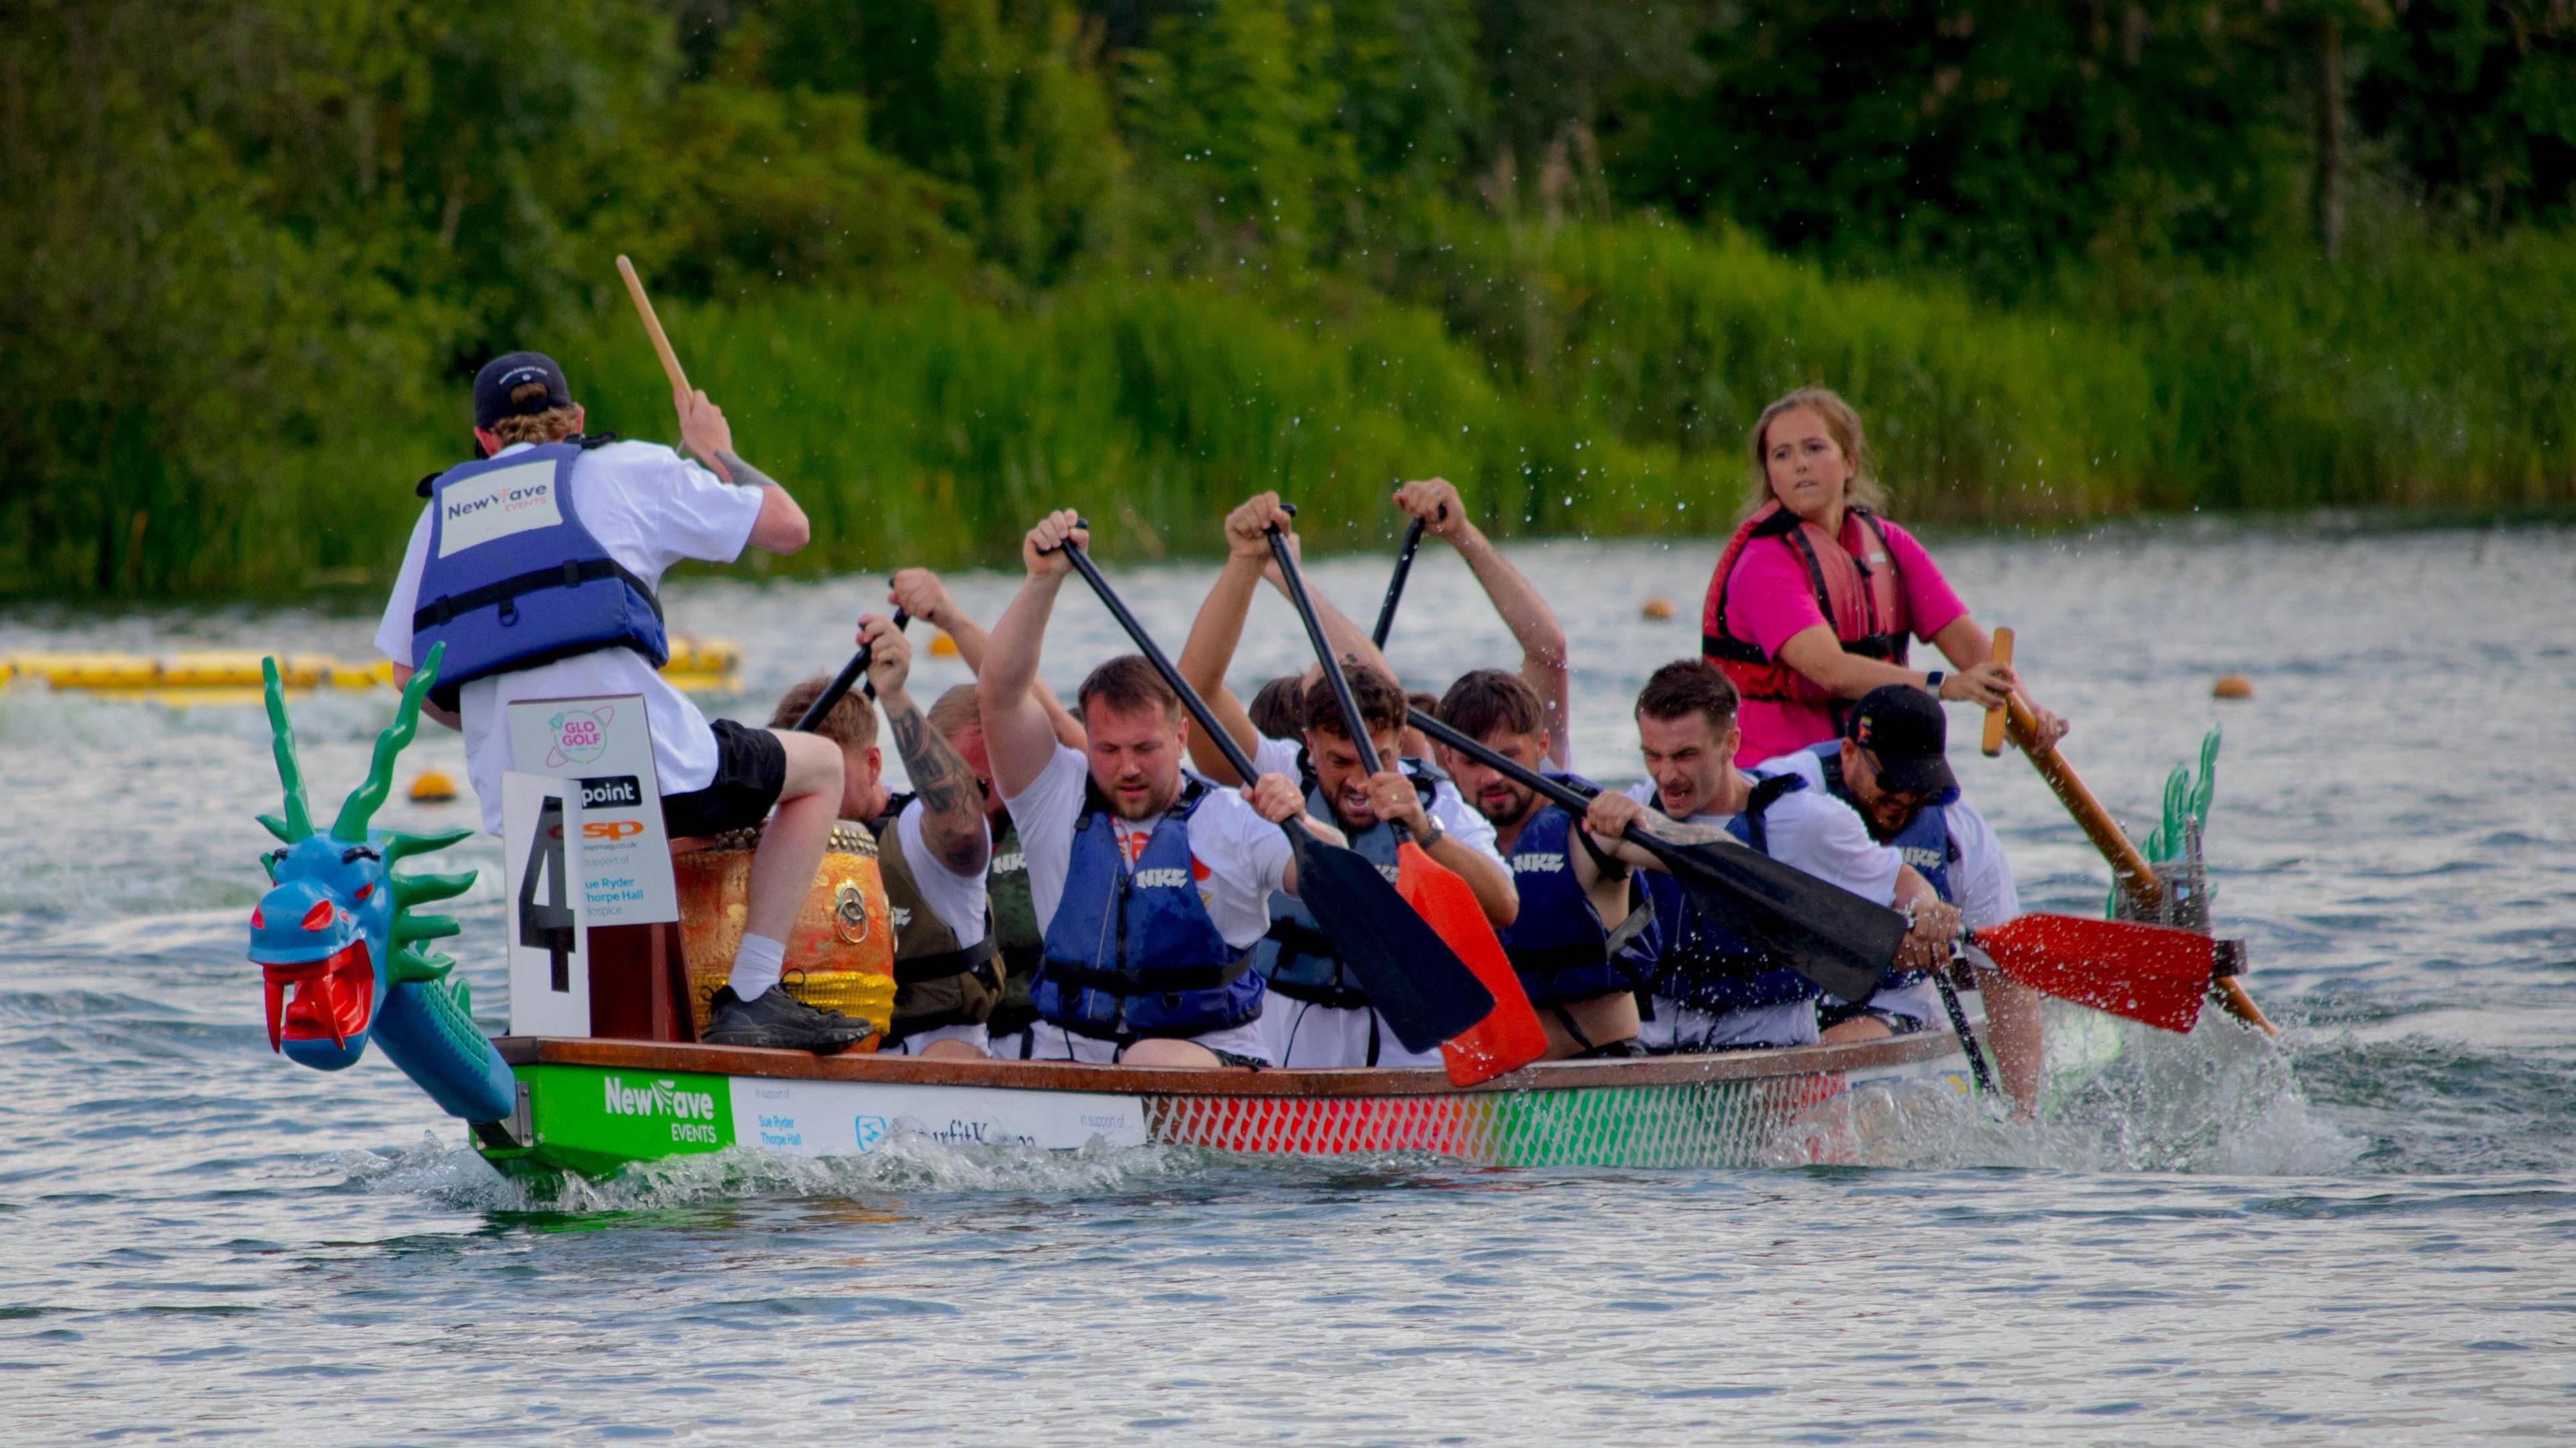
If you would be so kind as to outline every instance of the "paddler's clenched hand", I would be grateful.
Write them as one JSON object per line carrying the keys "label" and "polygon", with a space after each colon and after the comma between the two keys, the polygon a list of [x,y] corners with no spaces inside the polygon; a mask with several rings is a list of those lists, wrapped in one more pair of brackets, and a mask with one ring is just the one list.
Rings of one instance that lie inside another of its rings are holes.
{"label": "paddler's clenched hand", "polygon": [[1642,820],[1645,815],[1645,805],[1621,792],[1605,790],[1592,798],[1584,816],[1583,827],[1595,840],[1604,842],[1615,841],[1622,837],[1628,826]]}
{"label": "paddler's clenched hand", "polygon": [[1431,833],[1431,824],[1422,803],[1422,796],[1411,779],[1397,769],[1386,769],[1370,777],[1366,782],[1365,791],[1373,818],[1404,824],[1418,840]]}
{"label": "paddler's clenched hand", "polygon": [[894,697],[902,692],[907,681],[912,656],[908,640],[889,618],[874,613],[862,615],[858,621],[857,643],[871,649],[867,675],[881,699]]}
{"label": "paddler's clenched hand", "polygon": [[913,617],[947,630],[955,605],[939,575],[929,569],[916,567],[900,570],[892,576],[888,601]]}
{"label": "paddler's clenched hand", "polygon": [[720,459],[732,450],[730,427],[720,408],[711,402],[703,390],[674,390],[674,404],[678,414],[684,450],[728,482],[738,481]]}
{"label": "paddler's clenched hand", "polygon": [[1912,924],[1898,953],[1897,963],[1906,970],[1928,970],[1942,967],[1948,960],[1950,942],[1956,937],[1960,928],[1960,914],[1955,906],[1934,898],[1917,901],[1912,907]]}
{"label": "paddler's clenched hand", "polygon": [[1023,550],[1023,563],[1030,576],[1061,576],[1071,572],[1071,561],[1063,555],[1062,546],[1068,540],[1087,549],[1090,537],[1076,510],[1064,509],[1051,513],[1025,536]]}
{"label": "paddler's clenched hand", "polygon": [[1293,781],[1283,774],[1271,773],[1259,776],[1251,785],[1243,787],[1242,796],[1264,820],[1274,824],[1282,823],[1302,813],[1305,808],[1304,796]]}
{"label": "paddler's clenched hand", "polygon": [[1445,479],[1432,478],[1405,482],[1393,496],[1398,507],[1411,518],[1422,520],[1429,535],[1453,542],[1462,534],[1468,522],[1463,503],[1455,486]]}
{"label": "paddler's clenched hand", "polygon": [[1282,505],[1277,492],[1263,492],[1247,500],[1232,511],[1225,520],[1224,529],[1231,559],[1268,563],[1272,560],[1266,531],[1274,525],[1289,538],[1293,549],[1295,545],[1293,518]]}

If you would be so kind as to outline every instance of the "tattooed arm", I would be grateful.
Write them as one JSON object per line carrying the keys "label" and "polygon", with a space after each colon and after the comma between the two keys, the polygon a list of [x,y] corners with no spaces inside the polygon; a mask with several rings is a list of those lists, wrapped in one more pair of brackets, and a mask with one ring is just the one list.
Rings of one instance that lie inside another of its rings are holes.
{"label": "tattooed arm", "polygon": [[782,486],[740,458],[733,450],[729,424],[703,391],[674,392],[674,401],[679,415],[683,451],[703,462],[728,482],[761,489],[761,506],[746,543],[771,553],[791,554],[802,549],[811,538],[810,524],[804,512]]}
{"label": "tattooed arm", "polygon": [[905,690],[911,658],[909,643],[887,618],[871,613],[860,620],[860,637],[872,650],[868,674],[877,691],[877,707],[893,736],[910,782],[923,807],[922,835],[925,846],[951,874],[961,877],[981,875],[989,858],[989,836],[980,786],[965,761],[930,724]]}

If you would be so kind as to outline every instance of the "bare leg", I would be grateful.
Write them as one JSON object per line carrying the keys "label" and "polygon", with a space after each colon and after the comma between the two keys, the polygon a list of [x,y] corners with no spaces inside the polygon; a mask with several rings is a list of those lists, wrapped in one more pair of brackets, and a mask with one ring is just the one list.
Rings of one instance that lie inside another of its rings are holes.
{"label": "bare leg", "polygon": [[1980,967],[1976,973],[1987,1022],[1986,1036],[2005,1092],[2013,1100],[2015,1119],[2028,1120],[2035,1115],[2042,1083],[2044,1060],[2040,997],[2034,990]]}
{"label": "bare leg", "polygon": [[1893,1034],[1886,1024],[1875,1017],[1864,1014],[1848,1018],[1820,1032],[1820,1044],[1838,1044],[1887,1038]]}
{"label": "bare leg", "polygon": [[943,1039],[929,1043],[917,1053],[921,1059],[964,1059],[980,1060],[988,1058],[988,1053],[963,1040]]}
{"label": "bare leg", "polygon": [[1210,1050],[1191,1041],[1174,1039],[1145,1039],[1128,1046],[1121,1056],[1120,1064],[1131,1066],[1215,1068],[1223,1064]]}
{"label": "bare leg", "polygon": [[753,856],[747,882],[745,933],[785,942],[815,880],[835,818],[843,787],[843,763],[839,746],[817,735],[773,730],[786,746],[787,774],[778,802]]}
{"label": "bare leg", "polygon": [[1564,1060],[1580,1055],[1587,1049],[1633,1039],[1639,1034],[1640,1024],[1633,992],[1622,991],[1583,1001],[1569,1003],[1563,1008],[1590,1044],[1577,1040],[1560,1018],[1558,1008],[1541,1008],[1537,1014],[1548,1042],[1547,1060]]}

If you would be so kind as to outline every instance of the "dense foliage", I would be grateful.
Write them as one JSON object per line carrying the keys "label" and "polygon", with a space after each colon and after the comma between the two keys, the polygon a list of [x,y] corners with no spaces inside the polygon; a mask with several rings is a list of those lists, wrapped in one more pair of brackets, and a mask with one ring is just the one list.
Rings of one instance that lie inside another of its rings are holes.
{"label": "dense foliage", "polygon": [[2146,508],[2398,502],[2515,507],[2569,497],[2576,285],[2576,22],[2544,0],[2142,0],[2142,4],[1777,0],[562,0],[537,10],[376,0],[20,0],[0,46],[0,595],[106,596],[286,589],[384,575],[414,507],[407,481],[458,455],[471,368],[512,345],[557,350],[607,427],[666,435],[669,413],[609,265],[623,251],[652,279],[692,368],[825,524],[808,567],[997,556],[1039,506],[1066,499],[1121,521],[1116,547],[1203,547],[1230,497],[1277,484],[1345,538],[1383,529],[1372,495],[1394,476],[1447,470],[1505,530],[1714,529],[1734,511],[1743,424],[1779,388],[1822,379],[1865,406],[1908,515],[2051,520]]}

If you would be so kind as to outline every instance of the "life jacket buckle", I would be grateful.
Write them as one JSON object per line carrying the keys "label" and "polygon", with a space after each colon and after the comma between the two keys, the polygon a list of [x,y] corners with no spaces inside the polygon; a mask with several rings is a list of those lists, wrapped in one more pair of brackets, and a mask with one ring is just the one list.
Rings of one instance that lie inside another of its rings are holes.
{"label": "life jacket buckle", "polygon": [[519,616],[516,606],[516,596],[506,596],[499,601],[497,622],[504,627],[515,626]]}

